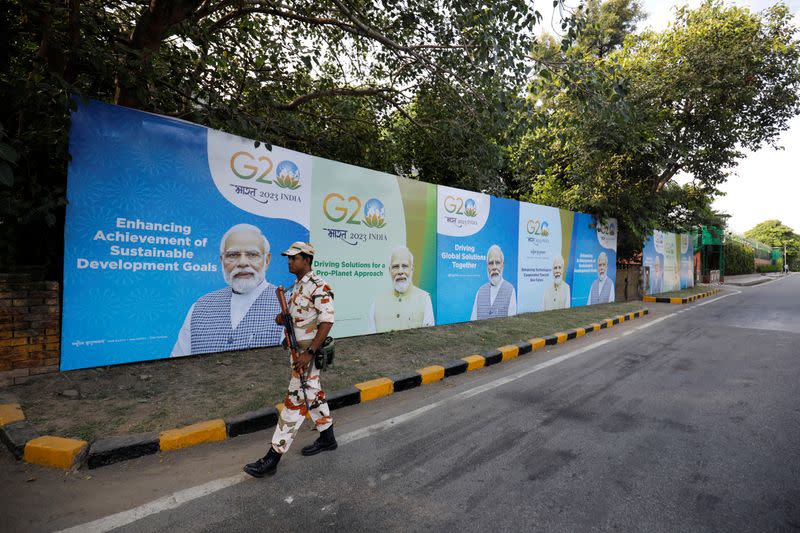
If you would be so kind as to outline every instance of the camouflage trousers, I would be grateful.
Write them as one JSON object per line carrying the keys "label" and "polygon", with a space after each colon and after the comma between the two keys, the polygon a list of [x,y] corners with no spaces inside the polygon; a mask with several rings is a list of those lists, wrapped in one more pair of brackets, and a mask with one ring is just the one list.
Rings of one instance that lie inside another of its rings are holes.
{"label": "camouflage trousers", "polygon": [[[311,369],[306,378],[305,397],[299,374],[293,370],[288,389],[272,440],[272,446],[278,453],[285,453],[290,447],[308,412],[318,431],[322,432],[332,426],[332,418],[320,382],[320,370],[315,367],[312,360]],[[301,348],[305,348],[311,342],[300,342]],[[305,401],[306,396],[308,401],[308,411]]]}

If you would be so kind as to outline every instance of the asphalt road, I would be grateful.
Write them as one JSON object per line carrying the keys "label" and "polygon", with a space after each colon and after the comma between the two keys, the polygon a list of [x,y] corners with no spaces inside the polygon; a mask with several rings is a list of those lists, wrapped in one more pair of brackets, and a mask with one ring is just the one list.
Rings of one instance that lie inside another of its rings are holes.
{"label": "asphalt road", "polygon": [[[268,435],[263,432],[226,442],[66,476],[34,467],[0,463],[0,496],[13,513],[13,529],[50,530],[80,525],[116,512],[120,531],[302,531],[515,530],[542,531],[800,531],[800,274],[685,306],[650,304],[652,316],[579,339],[545,352],[334,413],[340,450],[305,459],[298,450],[315,436],[305,429],[274,477],[256,481],[239,475],[241,464],[262,455]],[[136,521],[128,510],[156,500],[150,507],[139,507]]]}

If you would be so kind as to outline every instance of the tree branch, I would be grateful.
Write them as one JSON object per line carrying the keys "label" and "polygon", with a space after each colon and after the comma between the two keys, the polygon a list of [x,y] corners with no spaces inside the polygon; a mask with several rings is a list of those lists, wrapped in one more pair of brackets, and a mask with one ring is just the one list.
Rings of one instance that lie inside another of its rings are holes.
{"label": "tree branch", "polygon": [[67,57],[63,75],[65,80],[69,83],[74,82],[77,76],[78,50],[81,38],[80,27],[80,0],[69,0],[68,29],[69,44]]}
{"label": "tree branch", "polygon": [[661,173],[657,178],[654,190],[656,192],[660,192],[663,188],[677,173],[681,167],[678,163],[670,163]]}
{"label": "tree branch", "polygon": [[252,14],[259,14],[272,15],[277,17],[320,26],[335,26],[349,33],[357,35],[363,35],[355,27],[335,19],[331,18],[312,17],[291,12],[292,11],[282,10],[270,5],[255,5],[261,3],[253,3],[251,7],[240,7],[223,16],[209,27],[209,32],[213,33],[224,27],[231,21]]}
{"label": "tree branch", "polygon": [[310,101],[321,98],[333,96],[372,96],[395,91],[390,88],[368,87],[363,88],[337,88],[315,91],[298,97],[286,104],[278,104],[274,106],[276,109],[287,110],[293,110],[302,105]]}

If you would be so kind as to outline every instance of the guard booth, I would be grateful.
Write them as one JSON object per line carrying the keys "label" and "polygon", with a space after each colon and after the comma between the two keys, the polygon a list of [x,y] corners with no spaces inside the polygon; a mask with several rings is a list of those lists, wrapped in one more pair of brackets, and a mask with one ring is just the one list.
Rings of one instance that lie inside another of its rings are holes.
{"label": "guard booth", "polygon": [[700,232],[698,230],[695,247],[695,278],[703,283],[719,283],[724,282],[725,267],[724,254],[724,230],[713,226],[700,226]]}

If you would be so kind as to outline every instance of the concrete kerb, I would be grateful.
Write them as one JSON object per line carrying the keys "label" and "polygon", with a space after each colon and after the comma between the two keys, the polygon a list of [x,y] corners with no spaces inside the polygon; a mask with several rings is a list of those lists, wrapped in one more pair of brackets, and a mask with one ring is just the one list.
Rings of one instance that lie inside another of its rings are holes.
{"label": "concrete kerb", "polygon": [[23,458],[26,444],[40,436],[34,427],[26,422],[14,422],[0,427],[0,439],[5,445],[16,459],[18,460]]}
{"label": "concrete kerb", "polygon": [[699,299],[708,297],[716,294],[720,292],[720,289],[715,289],[702,293],[680,298],[676,297],[666,297],[646,296],[642,297],[644,302],[655,303],[682,304],[693,302]]}
{"label": "concrete kerb", "polygon": [[[28,462],[67,469],[85,466],[91,469],[138,457],[225,439],[271,428],[277,424],[279,414],[276,408],[269,407],[227,418],[207,421],[158,433],[152,432],[102,438],[90,444],[75,440],[49,436],[41,437],[24,421],[16,420],[0,425],[0,438],[17,459],[24,458]],[[507,345],[479,354],[469,355],[443,364],[422,368],[410,373],[373,379],[326,395],[330,409],[334,410],[387,396],[460,374],[473,371],[540,350],[548,346],[562,343],[625,321],[643,317],[649,313],[648,308],[540,338],[534,338]],[[35,453],[26,453],[29,444],[41,439],[46,439],[48,446],[35,448]],[[16,407],[7,407],[5,412],[18,412]],[[696,297],[704,297],[720,291],[716,290]]]}

